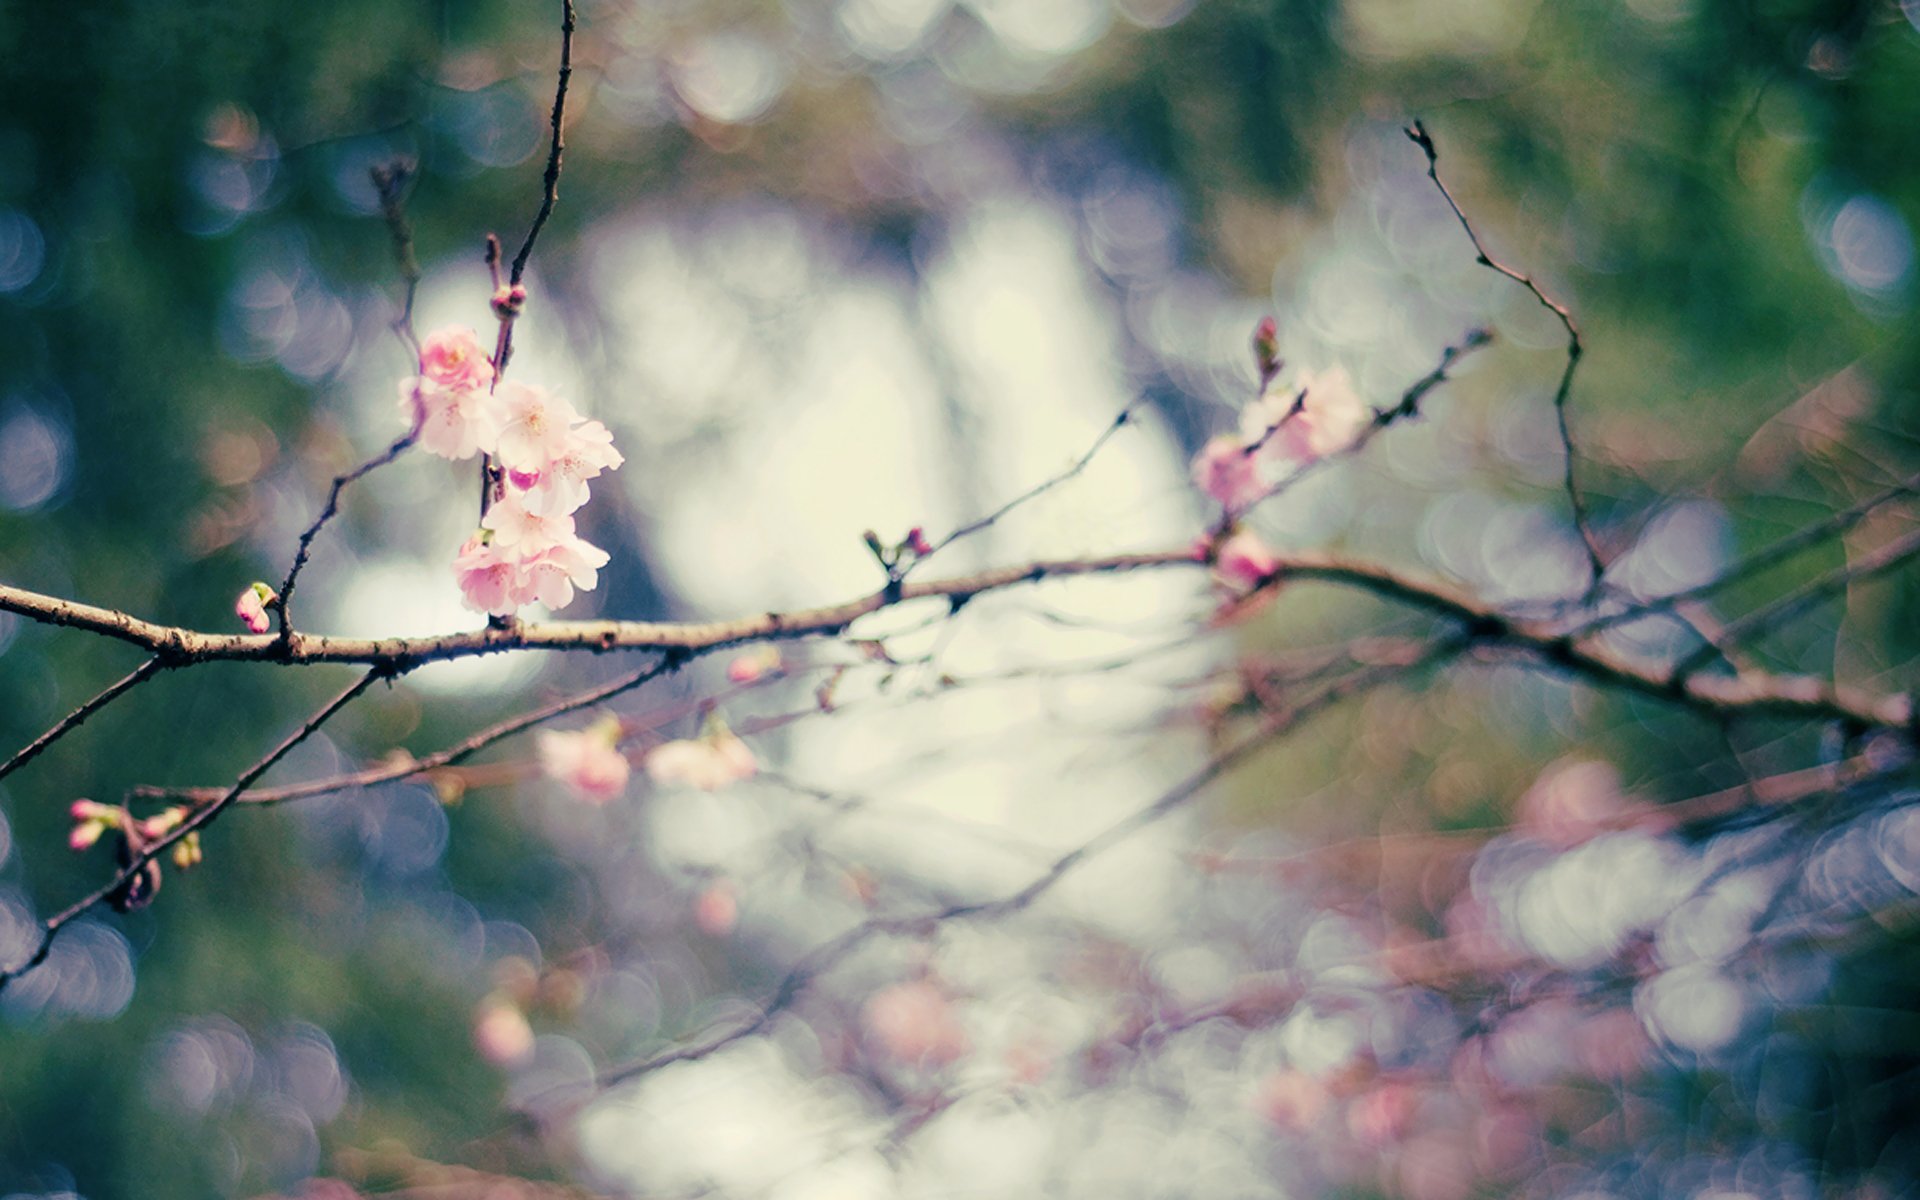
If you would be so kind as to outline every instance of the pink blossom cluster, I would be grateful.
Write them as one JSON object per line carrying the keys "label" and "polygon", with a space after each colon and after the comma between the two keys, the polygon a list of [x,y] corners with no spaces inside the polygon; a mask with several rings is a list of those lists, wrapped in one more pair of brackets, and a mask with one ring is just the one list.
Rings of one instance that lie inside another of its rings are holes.
{"label": "pink blossom cluster", "polygon": [[453,565],[468,608],[505,617],[536,600],[551,609],[570,604],[576,590],[592,590],[609,555],[577,535],[573,514],[589,499],[589,481],[624,462],[604,424],[583,418],[568,401],[541,387],[500,379],[472,329],[454,326],[429,335],[422,344],[419,374],[401,383],[400,405],[424,450],[457,462],[484,453],[499,470],[499,479],[481,526],[462,546]]}
{"label": "pink blossom cluster", "polygon": [[1305,373],[1286,383],[1278,375],[1241,411],[1238,432],[1213,437],[1192,460],[1194,484],[1232,514],[1244,511],[1266,495],[1281,478],[1307,464],[1350,447],[1374,418],[1371,409],[1360,399],[1343,367],[1316,373]]}

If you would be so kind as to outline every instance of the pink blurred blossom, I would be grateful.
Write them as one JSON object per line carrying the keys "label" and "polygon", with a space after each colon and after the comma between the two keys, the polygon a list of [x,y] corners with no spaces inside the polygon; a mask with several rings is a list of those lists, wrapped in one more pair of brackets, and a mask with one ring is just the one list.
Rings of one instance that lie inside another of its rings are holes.
{"label": "pink blurred blossom", "polygon": [[654,749],[647,757],[645,765],[650,778],[658,785],[680,784],[708,791],[716,791],[733,783],[752,777],[757,771],[757,764],[749,747],[731,732],[722,728],[695,739],[670,741]]}
{"label": "pink blurred blossom", "polygon": [[570,732],[542,731],[537,735],[537,747],[543,771],[551,778],[563,784],[579,798],[591,804],[603,804],[623,794],[630,777],[630,763],[616,746],[620,730],[617,719],[610,719],[583,730]]}
{"label": "pink blurred blossom", "polygon": [[781,656],[779,650],[772,645],[762,645],[737,656],[730,661],[727,668],[727,677],[730,682],[740,685],[752,684],[781,668]]}
{"label": "pink blurred blossom", "polygon": [[1520,829],[1540,842],[1559,849],[1572,848],[1615,826],[1620,819],[1646,807],[1623,793],[1618,772],[1611,764],[1597,760],[1563,759],[1548,766],[1520,800],[1516,812]]}
{"label": "pink blurred blossom", "polygon": [[1301,1131],[1316,1125],[1328,1108],[1331,1098],[1327,1087],[1315,1077],[1297,1069],[1287,1068],[1273,1072],[1261,1081],[1254,1102],[1256,1110],[1274,1127],[1287,1131]]}
{"label": "pink blurred blossom", "polygon": [[1250,506],[1266,492],[1268,486],[1260,471],[1261,458],[1249,450],[1247,441],[1232,435],[1220,435],[1210,440],[1193,459],[1191,473],[1195,486],[1226,509],[1237,512]]}
{"label": "pink blurred blossom", "polygon": [[1348,1131],[1358,1142],[1373,1147],[1383,1147],[1400,1139],[1410,1127],[1419,1103],[1419,1093],[1413,1085],[1403,1081],[1384,1079],[1377,1081],[1350,1101],[1347,1112]]}
{"label": "pink blurred blossom", "polygon": [[729,936],[737,926],[739,914],[738,890],[729,880],[717,880],[704,887],[695,899],[693,910],[694,925],[709,937],[722,938]]}
{"label": "pink blurred blossom", "polygon": [[969,1048],[969,1041],[946,994],[931,981],[918,980],[892,984],[871,995],[863,1008],[862,1021],[867,1034],[889,1058],[906,1065],[945,1066],[961,1058]]}
{"label": "pink blurred blossom", "polygon": [[1214,569],[1217,580],[1237,591],[1249,591],[1274,575],[1281,566],[1277,557],[1255,534],[1241,529],[1223,540],[1215,550]]}
{"label": "pink blurred blossom", "polygon": [[508,1000],[495,996],[484,1000],[475,1012],[473,1027],[474,1044],[482,1058],[496,1066],[511,1066],[529,1059],[534,1047],[534,1033],[523,1012]]}
{"label": "pink blurred blossom", "polygon": [[1301,465],[1348,448],[1373,419],[1373,412],[1357,394],[1344,368],[1336,367],[1317,373],[1305,373],[1291,386],[1273,387],[1242,410],[1240,431],[1246,443],[1260,446],[1260,455]]}

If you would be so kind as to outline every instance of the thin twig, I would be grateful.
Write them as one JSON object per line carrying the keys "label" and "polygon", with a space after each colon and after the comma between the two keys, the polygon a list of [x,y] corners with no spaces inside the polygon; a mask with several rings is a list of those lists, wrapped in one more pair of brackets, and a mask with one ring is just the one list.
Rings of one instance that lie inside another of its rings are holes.
{"label": "thin twig", "polygon": [[543,199],[525,238],[513,261],[508,282],[512,285],[521,283],[536,240],[556,204],[564,148],[563,131],[565,104],[571,73],[571,51],[575,25],[574,0],[562,0],[563,15],[560,65],[550,118],[551,140],[544,176]]}
{"label": "thin twig", "polygon": [[[1404,390],[1399,401],[1392,407],[1376,411],[1369,422],[1350,443],[1332,453],[1312,459],[1240,508],[1226,510],[1216,530],[1217,535],[1226,533],[1239,518],[1254,507],[1289,491],[1306,479],[1340,461],[1358,456],[1374,439],[1391,426],[1421,415],[1420,404],[1430,392],[1451,378],[1450,371],[1460,359],[1491,342],[1493,335],[1483,327],[1470,330],[1457,342],[1445,348],[1435,367]],[[1299,411],[1298,405],[1268,429],[1249,451],[1255,449]]]}
{"label": "thin twig", "polygon": [[0,780],[32,761],[60,738],[83,723],[113,700],[165,668],[163,660],[156,656],[143,662],[131,672],[116,681],[82,704],[0,766]]}
{"label": "thin twig", "polygon": [[[669,653],[652,665],[611,682],[502,721],[421,758],[408,758],[365,770],[275,788],[255,790],[239,802],[251,806],[266,806],[401,780],[460,763],[481,750],[520,732],[640,687],[679,668],[686,658]],[[217,798],[222,790],[202,787],[172,788],[143,785],[129,790],[129,797],[147,800],[178,800],[201,801]]]}
{"label": "thin twig", "polygon": [[407,346],[416,362],[421,358],[421,348],[412,324],[417,292],[422,275],[415,251],[412,228],[405,211],[406,188],[413,175],[413,165],[405,160],[396,160],[391,163],[370,168],[370,175],[375,187],[382,215],[387,224],[404,290],[402,308],[393,325],[395,332]]}
{"label": "thin twig", "polygon": [[1404,131],[1426,156],[1429,176],[1474,247],[1478,263],[1523,286],[1546,309],[1556,317],[1568,336],[1566,359],[1553,399],[1559,435],[1564,454],[1563,484],[1570,503],[1574,523],[1587,554],[1590,577],[1589,595],[1599,588],[1605,569],[1605,559],[1591,525],[1587,505],[1575,475],[1576,452],[1568,423],[1567,407],[1574,375],[1584,351],[1581,334],[1568,306],[1552,298],[1528,275],[1493,258],[1456,199],[1438,173],[1438,153],[1434,140],[1418,119]]}
{"label": "thin twig", "polygon": [[300,536],[295,556],[279,590],[278,599],[274,606],[279,618],[279,631],[275,638],[283,646],[289,645],[294,636],[290,602],[300,574],[309,560],[312,543],[328,522],[338,513],[340,498],[346,487],[375,470],[392,462],[415,443],[418,433],[416,429],[400,437],[379,454],[347,472],[334,478],[322,510]]}
{"label": "thin twig", "polygon": [[232,787],[212,803],[195,810],[163,836],[143,845],[114,877],[42,923],[37,945],[28,957],[17,966],[0,971],[0,989],[44,962],[60,929],[120,892],[169,848],[215,821],[249,786],[371,686],[380,680],[393,678],[398,672],[389,666],[376,666],[312,715],[268,753],[240,775]]}
{"label": "thin twig", "polygon": [[1788,560],[1834,536],[1842,534],[1888,503],[1920,492],[1920,474],[1915,474],[1766,546],[1706,582],[1690,588],[1656,597],[1618,612],[1602,615],[1579,627],[1576,633],[1581,636],[1700,600],[1746,580]]}
{"label": "thin twig", "polygon": [[[1920,531],[1894,541],[1852,563],[1813,579],[1764,606],[1727,623],[1721,631],[1720,644],[1735,646],[1795,618],[1851,584],[1902,566],[1920,554]],[[1718,652],[1716,646],[1709,644],[1676,663],[1673,676],[1676,681],[1683,681],[1706,666]]]}
{"label": "thin twig", "polygon": [[990,527],[1021,507],[1080,475],[1092,462],[1112,437],[1132,422],[1141,401],[1135,401],[1122,409],[1085,450],[1068,468],[1021,493],[986,515],[956,529],[939,540],[925,555],[921,555],[896,572],[896,578],[903,579],[912,569],[950,545]]}

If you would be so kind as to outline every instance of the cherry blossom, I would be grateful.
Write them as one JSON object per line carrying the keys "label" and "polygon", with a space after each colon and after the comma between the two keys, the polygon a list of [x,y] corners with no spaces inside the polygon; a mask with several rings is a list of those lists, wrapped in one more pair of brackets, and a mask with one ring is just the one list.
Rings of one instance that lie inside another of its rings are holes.
{"label": "cherry blossom", "polygon": [[551,444],[559,451],[551,457],[517,462],[502,455],[509,468],[509,480],[522,492],[522,502],[529,512],[540,515],[569,514],[582,506],[588,498],[587,483],[606,470],[617,468],[625,459],[612,445],[612,434],[599,421],[585,421]]}
{"label": "cherry blossom", "polygon": [[500,384],[495,394],[499,423],[495,450],[503,462],[514,468],[538,470],[540,465],[561,457],[571,450],[571,431],[582,419],[570,403],[547,389],[514,381]]}
{"label": "cherry blossom", "polygon": [[1240,529],[1222,541],[1215,550],[1214,569],[1219,581],[1235,590],[1248,591],[1267,580],[1279,570],[1280,563],[1276,555],[1254,533]]}
{"label": "cherry blossom", "polygon": [[1239,511],[1251,505],[1264,494],[1268,486],[1261,473],[1261,457],[1252,451],[1244,439],[1231,435],[1220,435],[1210,440],[1194,458],[1191,469],[1195,486],[1230,511]]}
{"label": "cherry blossom", "polygon": [[521,603],[537,601],[551,610],[563,607],[571,602],[576,590],[593,590],[597,585],[597,571],[611,560],[604,550],[576,537],[571,537],[538,553],[518,560],[521,583],[517,594]]}
{"label": "cherry blossom", "polygon": [[495,371],[475,332],[470,327],[450,326],[428,335],[421,344],[420,374],[439,387],[454,391],[486,390],[494,381]]}
{"label": "cherry blossom", "polygon": [[887,1056],[903,1064],[921,1066],[945,1066],[961,1058],[969,1048],[969,1041],[945,992],[930,980],[916,980],[889,985],[868,998],[861,1017],[868,1033]]}
{"label": "cherry blossom", "polygon": [[415,430],[421,448],[435,455],[455,461],[470,458],[492,445],[496,435],[497,419],[490,396],[483,390],[449,389],[424,376],[403,380],[400,386],[400,407]]}
{"label": "cherry blossom", "polygon": [[750,748],[721,723],[716,723],[698,739],[670,741],[654,749],[647,757],[645,765],[651,780],[660,785],[680,784],[712,792],[757,773],[757,763]]}
{"label": "cherry blossom", "polygon": [[1241,435],[1247,444],[1259,446],[1261,455],[1301,465],[1345,449],[1355,441],[1373,418],[1372,412],[1356,392],[1344,367],[1335,367],[1322,372],[1303,374],[1294,386],[1270,387],[1261,397],[1246,406],[1241,415]]}
{"label": "cherry blossom", "polygon": [[505,554],[484,535],[477,533],[468,539],[455,558],[454,568],[466,607],[495,616],[511,616],[521,604],[521,568],[517,559]]}
{"label": "cherry blossom", "polygon": [[616,718],[608,718],[586,729],[572,732],[542,731],[537,738],[538,751],[543,769],[548,776],[563,784],[579,798],[589,803],[603,804],[622,795],[629,780],[630,764],[617,747],[621,726]]}

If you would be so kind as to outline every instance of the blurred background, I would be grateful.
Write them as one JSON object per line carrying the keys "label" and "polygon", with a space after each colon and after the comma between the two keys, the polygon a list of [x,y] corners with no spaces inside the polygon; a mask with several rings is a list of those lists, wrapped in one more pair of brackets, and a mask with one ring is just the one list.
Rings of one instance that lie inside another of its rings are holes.
{"label": "blurred background", "polygon": [[[148,911],[85,919],[0,1000],[0,1196],[930,1196],[1903,1196],[1919,1191],[1920,992],[1913,941],[1920,821],[1905,756],[1799,722],[1723,724],[1506,667],[1468,667],[1370,691],[1289,736],[1175,816],[1111,847],[1018,913],[866,945],[756,1036],[595,1097],[592,1074],[742,1019],[806,950],[867,917],[1003,896],[1187,776],[1275,703],[1433,630],[1406,613],[1306,584],[1226,627],[1199,571],[1052,583],[948,611],[903,608],[740,686],[713,660],[615,702],[635,757],[719,711],[760,758],[759,777],[716,794],[646,783],[597,808],[538,776],[526,738],[433,779],[230,815]],[[1916,470],[1915,222],[1920,220],[1920,4],[1907,0],[581,0],[562,200],[534,258],[512,375],[556,388],[612,429],[626,460],[580,517],[613,562],[564,616],[707,619],[853,598],[881,582],[860,532],[943,534],[1067,468],[1130,406],[1134,417],[1073,480],[940,555],[929,576],[1025,559],[1185,546],[1210,519],[1185,464],[1256,390],[1247,336],[1271,312],[1291,363],[1346,368],[1371,404],[1389,405],[1472,326],[1497,334],[1409,424],[1264,508],[1253,523],[1276,546],[1345,549],[1533,606],[1585,587],[1550,400],[1565,338],[1525,292],[1480,266],[1400,128],[1419,116],[1488,248],[1572,305],[1588,340],[1569,418],[1612,584],[1630,596],[1675,591]],[[488,323],[484,235],[516,244],[538,201],[560,7],[543,3],[0,3],[0,580],[165,622],[227,630],[240,588],[280,577],[329,480],[398,436],[399,279],[368,169],[412,161],[421,330]],[[0,786],[0,962],[108,866],[65,849],[71,800],[230,780],[349,677],[218,664],[160,677]],[[367,635],[473,628],[447,566],[472,524],[471,469],[412,454],[355,488],[301,583],[305,628]],[[428,668],[354,707],[270,777],[294,782],[448,744],[487,722],[633,669],[638,661],[517,656]],[[1759,664],[1895,692],[1914,686],[1916,577],[1901,569],[1850,586],[1749,649]],[[0,750],[10,753],[137,661],[128,648],[0,615]],[[1912,530],[1898,505],[1693,614],[1724,620]],[[1688,653],[1696,627],[1656,618],[1617,629],[1622,648]],[[1753,814],[1742,787],[1796,800]],[[1840,788],[1820,767],[1869,760]]]}

